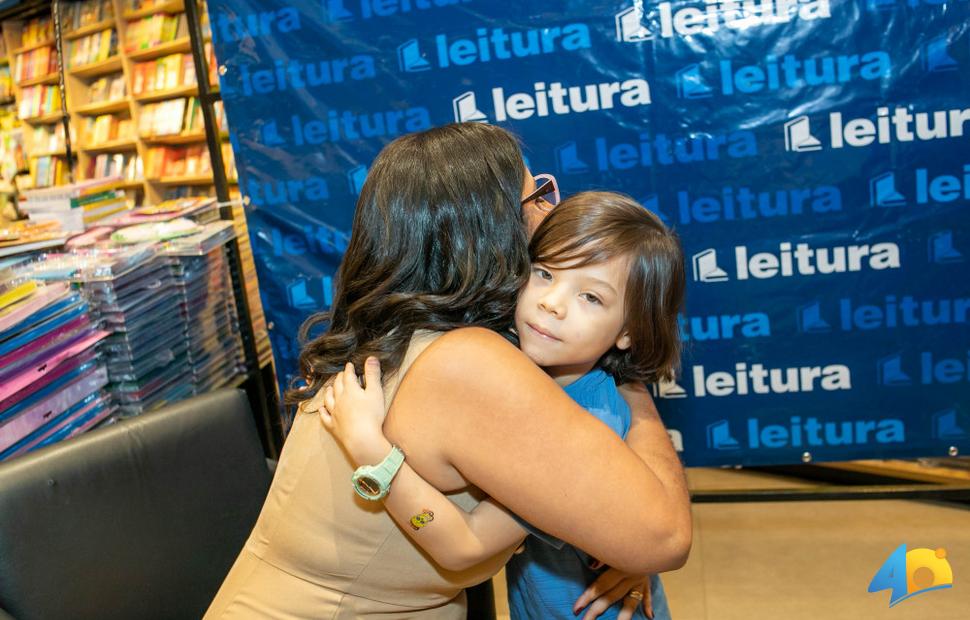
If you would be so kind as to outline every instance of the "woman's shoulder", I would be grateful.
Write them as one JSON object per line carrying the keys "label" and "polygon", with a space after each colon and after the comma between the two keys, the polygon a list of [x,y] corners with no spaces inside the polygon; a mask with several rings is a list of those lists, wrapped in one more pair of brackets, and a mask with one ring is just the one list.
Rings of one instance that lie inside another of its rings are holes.
{"label": "woman's shoulder", "polygon": [[438,385],[453,380],[460,380],[465,383],[471,378],[477,378],[481,381],[495,379],[513,369],[518,373],[544,375],[515,345],[498,333],[482,327],[464,327],[445,332],[426,348],[413,365],[407,374],[435,378]]}

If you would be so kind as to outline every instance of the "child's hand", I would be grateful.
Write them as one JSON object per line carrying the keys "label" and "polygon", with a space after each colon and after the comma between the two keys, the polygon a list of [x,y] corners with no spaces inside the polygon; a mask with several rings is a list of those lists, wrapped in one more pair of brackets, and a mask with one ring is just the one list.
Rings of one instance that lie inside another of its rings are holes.
{"label": "child's hand", "polygon": [[358,465],[379,462],[389,449],[389,444],[383,435],[382,426],[386,413],[379,360],[371,357],[366,360],[364,372],[365,388],[360,385],[353,364],[348,363],[343,371],[337,374],[329,384],[324,387],[323,406],[319,411],[323,425],[348,452]]}
{"label": "child's hand", "polygon": [[591,620],[600,616],[611,606],[622,598],[622,607],[618,616],[618,620],[628,620],[632,618],[637,607],[642,604],[645,613],[648,618],[654,617],[650,597],[650,576],[638,576],[625,573],[613,568],[609,568],[596,579],[586,590],[574,604],[573,611],[575,615],[588,605],[589,606],[582,620]]}

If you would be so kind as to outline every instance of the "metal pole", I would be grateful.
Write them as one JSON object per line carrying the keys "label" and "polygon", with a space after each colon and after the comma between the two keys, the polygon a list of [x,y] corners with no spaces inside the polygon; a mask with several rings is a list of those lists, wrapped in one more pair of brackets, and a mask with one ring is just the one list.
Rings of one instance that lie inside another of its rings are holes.
{"label": "metal pole", "polygon": [[[243,278],[243,268],[237,238],[229,244],[229,258],[236,299],[237,311],[240,321],[247,368],[247,387],[257,424],[267,455],[276,459],[282,446],[282,436],[279,412],[274,391],[267,389],[261,372],[249,305]],[[228,184],[213,104],[220,96],[212,91],[209,81],[209,71],[204,49],[204,39],[196,0],[185,0],[185,10],[205,131],[217,198],[220,203],[220,214],[223,220],[233,220],[229,196]]]}
{"label": "metal pole", "polygon": [[65,152],[68,169],[68,183],[73,183],[75,179],[74,168],[74,160],[70,132],[70,123],[66,103],[65,72],[65,66],[63,54],[63,43],[61,23],[60,19],[61,13],[59,0],[53,0],[51,7],[54,33],[58,72],[58,87],[60,96],[61,120],[65,138]]}

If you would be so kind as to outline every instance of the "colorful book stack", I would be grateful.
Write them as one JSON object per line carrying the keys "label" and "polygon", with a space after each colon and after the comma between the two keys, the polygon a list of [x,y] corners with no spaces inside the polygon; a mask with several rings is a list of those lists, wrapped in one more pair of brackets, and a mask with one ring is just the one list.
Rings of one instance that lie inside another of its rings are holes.
{"label": "colorful book stack", "polygon": [[103,421],[116,411],[113,402],[107,390],[108,373],[98,346],[108,334],[99,328],[89,311],[89,304],[81,295],[63,283],[40,284],[33,280],[22,280],[19,272],[7,270],[6,276],[0,275],[0,460],[8,459],[80,433]]}
{"label": "colorful book stack", "polygon": [[129,208],[124,192],[117,188],[118,179],[113,177],[105,179],[96,179],[44,189],[26,191],[20,206],[21,211],[25,212],[32,221],[59,221],[64,231],[81,232],[94,223],[126,212]]}
{"label": "colorful book stack", "polygon": [[0,224],[0,257],[10,256],[63,245],[67,239],[68,233],[62,230],[58,221],[35,222],[23,220]]}
{"label": "colorful book stack", "polygon": [[77,286],[108,334],[101,346],[109,380],[107,388],[118,405],[120,416],[136,415],[189,396],[193,391],[184,335],[185,329],[177,287],[172,272],[172,260],[160,253],[158,244],[145,243],[133,246],[80,249],[64,254],[48,255],[33,268],[32,276],[48,280],[69,280]]}

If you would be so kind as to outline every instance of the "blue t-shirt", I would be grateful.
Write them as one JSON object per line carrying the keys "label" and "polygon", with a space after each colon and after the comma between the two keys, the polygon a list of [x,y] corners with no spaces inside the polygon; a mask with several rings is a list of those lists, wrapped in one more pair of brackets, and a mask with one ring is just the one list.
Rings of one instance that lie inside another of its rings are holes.
{"label": "blue t-shirt", "polygon": [[[589,568],[592,558],[587,554],[518,520],[532,535],[526,539],[524,552],[514,556],[505,567],[511,620],[553,619],[576,620],[571,610],[574,603],[584,591],[606,568],[595,570]],[[619,393],[612,378],[601,369],[594,369],[565,388],[566,393],[624,439],[631,424],[631,414],[628,406]],[[663,587],[658,576],[653,575],[650,582],[651,600],[655,620],[670,620],[670,613]],[[606,619],[616,619],[622,607],[622,601],[618,601],[599,617]],[[646,620],[642,606],[638,606],[634,619]]]}

